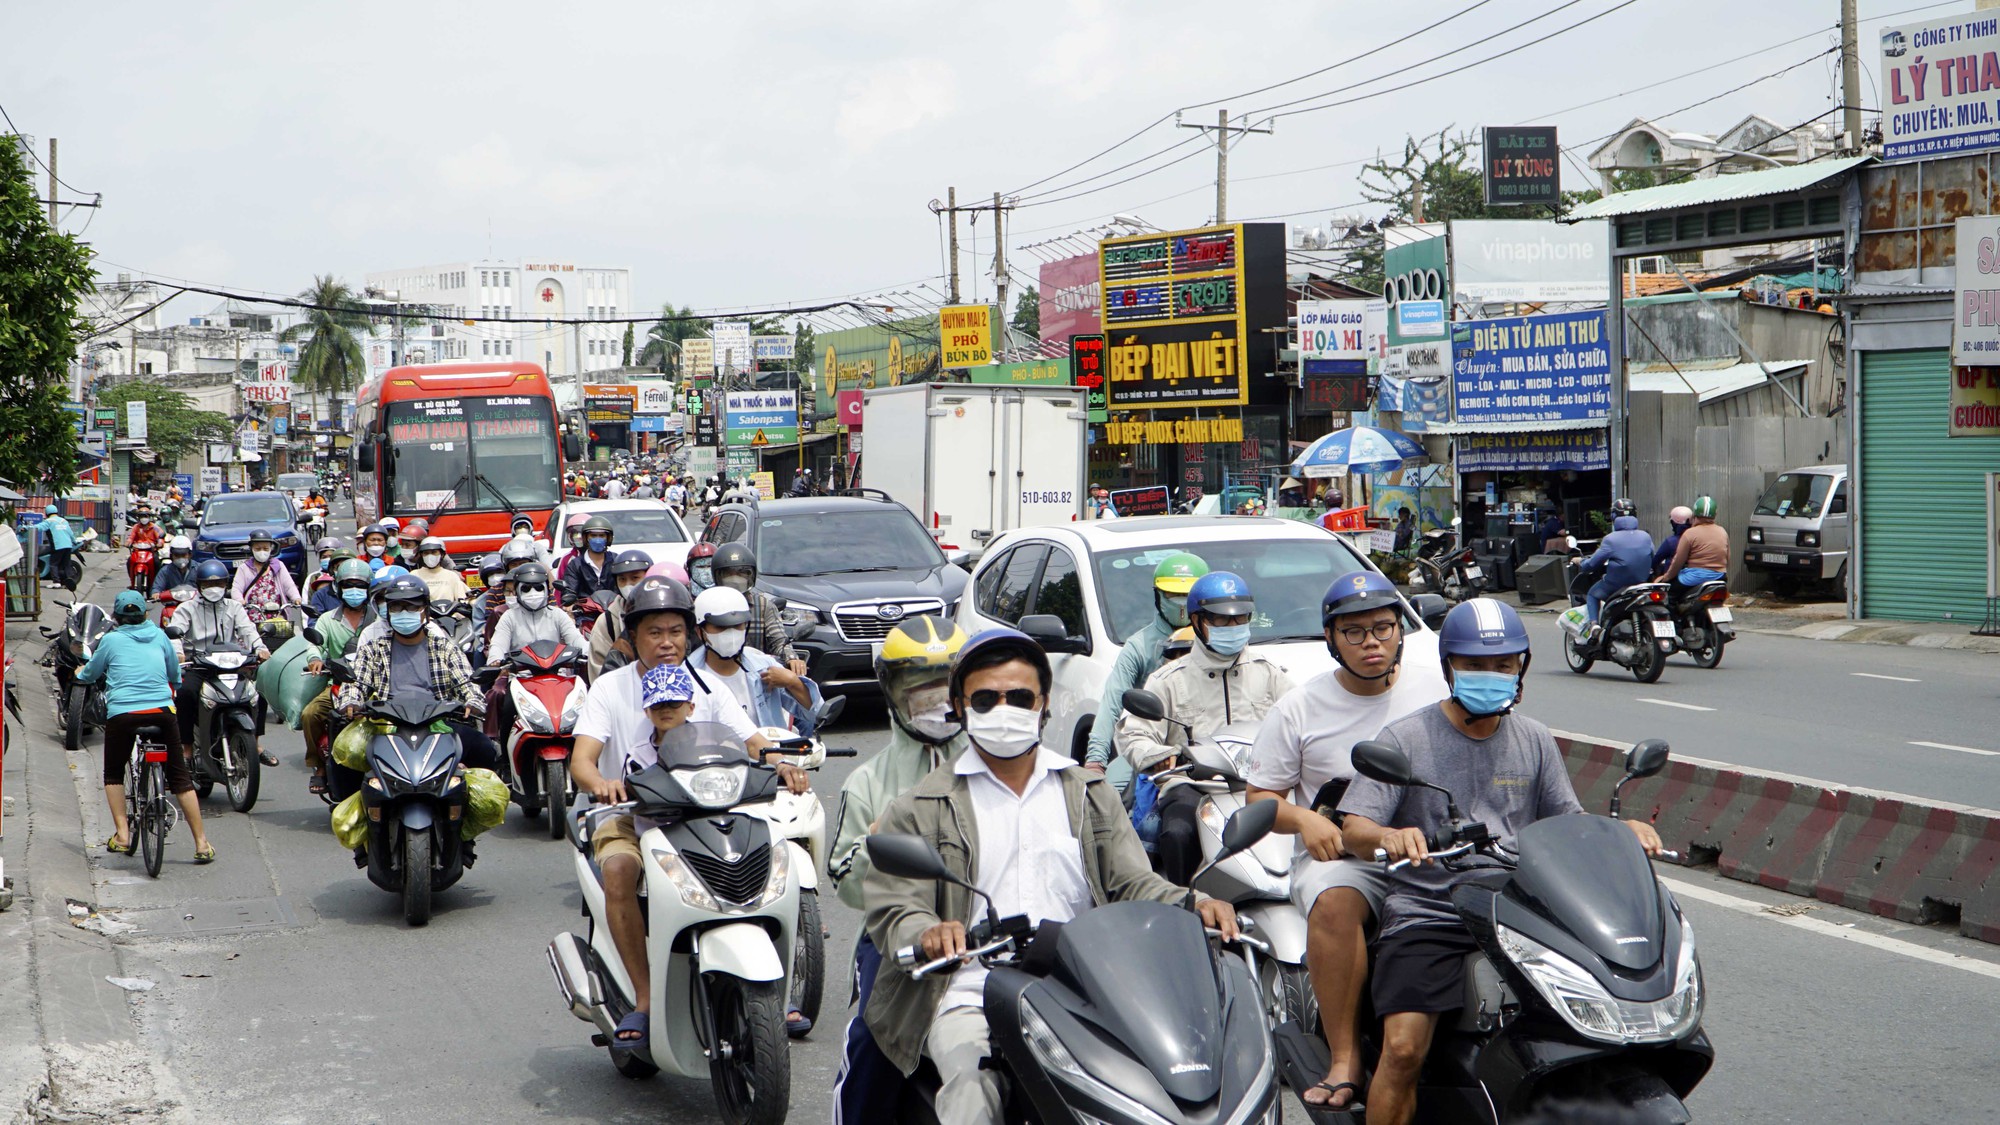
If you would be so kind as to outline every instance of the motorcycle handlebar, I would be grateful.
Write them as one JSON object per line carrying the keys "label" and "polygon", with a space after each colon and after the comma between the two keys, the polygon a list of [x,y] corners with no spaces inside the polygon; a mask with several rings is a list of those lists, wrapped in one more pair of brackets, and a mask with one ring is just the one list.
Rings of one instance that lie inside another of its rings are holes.
{"label": "motorcycle handlebar", "polygon": [[[1465,854],[1474,850],[1474,845],[1470,843],[1463,843],[1456,846],[1438,851],[1429,852],[1426,858],[1432,860],[1440,860]],[[1405,858],[1388,863],[1386,870],[1395,871],[1411,865],[1412,860]],[[1385,850],[1378,848],[1374,850],[1374,859],[1378,862],[1386,861],[1389,857]]]}
{"label": "motorcycle handlebar", "polygon": [[[1012,945],[1012,936],[1002,936],[982,945],[971,947],[958,954],[929,962],[911,970],[912,979],[920,979],[942,968],[966,963]],[[903,957],[908,954],[913,962],[917,953],[915,947],[905,947],[897,952],[898,964],[905,964]]]}
{"label": "motorcycle handlebar", "polygon": [[851,748],[829,748],[824,752],[826,757],[854,757],[858,756],[858,750]]}

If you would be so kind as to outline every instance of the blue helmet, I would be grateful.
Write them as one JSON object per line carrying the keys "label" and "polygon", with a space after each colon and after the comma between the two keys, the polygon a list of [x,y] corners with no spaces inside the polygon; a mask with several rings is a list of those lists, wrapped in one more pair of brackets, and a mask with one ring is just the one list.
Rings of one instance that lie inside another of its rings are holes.
{"label": "blue helmet", "polygon": [[1235,573],[1226,571],[1213,571],[1197,579],[1187,592],[1186,608],[1190,616],[1199,613],[1231,616],[1254,613],[1255,601],[1247,582]]}
{"label": "blue helmet", "polygon": [[398,578],[408,575],[408,569],[396,564],[388,564],[374,571],[370,584],[371,593],[379,595],[388,584]]}
{"label": "blue helmet", "polygon": [[1401,601],[1394,583],[1378,572],[1364,568],[1336,579],[1329,587],[1322,600],[1322,625],[1328,625],[1339,616],[1387,607],[1400,607]]}
{"label": "blue helmet", "polygon": [[1037,671],[1042,692],[1046,695],[1052,683],[1052,670],[1047,654],[1036,641],[1017,629],[1002,626],[984,630],[967,640],[959,650],[952,663],[947,698],[956,699],[962,691],[963,681],[973,657],[981,653],[1005,652],[1034,666]]}
{"label": "blue helmet", "polygon": [[1530,653],[1530,641],[1524,625],[1512,606],[1491,598],[1479,597],[1462,602],[1449,612],[1439,632],[1439,650],[1448,665],[1451,656],[1498,656]]}
{"label": "blue helmet", "polygon": [[60,509],[58,503],[50,502],[45,509],[45,514],[53,516],[60,514]]}
{"label": "blue helmet", "polygon": [[197,586],[212,581],[228,581],[232,578],[229,566],[218,559],[211,558],[201,562],[195,567],[193,581]]}

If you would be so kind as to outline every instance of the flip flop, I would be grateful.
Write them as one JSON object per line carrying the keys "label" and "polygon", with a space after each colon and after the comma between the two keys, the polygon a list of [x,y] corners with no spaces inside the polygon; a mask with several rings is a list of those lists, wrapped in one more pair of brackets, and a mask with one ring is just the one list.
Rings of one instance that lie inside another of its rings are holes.
{"label": "flip flop", "polygon": [[216,848],[211,844],[208,848],[196,851],[193,857],[193,862],[198,865],[206,865],[214,862],[216,858]]}
{"label": "flip flop", "polygon": [[326,795],[329,791],[329,785],[327,777],[323,772],[315,771],[309,777],[309,792],[314,795]]}
{"label": "flip flop", "polygon": [[136,842],[129,841],[123,846],[118,845],[115,833],[108,837],[104,845],[107,852],[114,854],[131,855],[135,851]]}
{"label": "flip flop", "polygon": [[[649,1045],[649,1013],[633,1011],[620,1020],[615,1029],[611,1044],[621,1049],[630,1050],[645,1050]],[[627,1032],[637,1032],[636,1037],[626,1038]]]}
{"label": "flip flop", "polygon": [[815,1022],[804,1016],[802,1012],[795,1010],[789,1010],[786,1015],[786,1029],[789,1036],[795,1038],[803,1037],[811,1031]]}
{"label": "flip flop", "polygon": [[259,750],[259,759],[262,764],[266,766],[276,767],[280,764],[277,755],[272,752]]}
{"label": "flip flop", "polygon": [[[1365,1106],[1361,1099],[1363,1091],[1361,1086],[1354,1082],[1329,1083],[1322,1080],[1307,1090],[1326,1090],[1329,1098],[1324,1102],[1316,1102],[1305,1101],[1303,1091],[1300,1099],[1309,1109],[1360,1114],[1365,1111]],[[1346,1105],[1336,1106],[1332,1102],[1342,1091],[1352,1091],[1352,1098]]]}

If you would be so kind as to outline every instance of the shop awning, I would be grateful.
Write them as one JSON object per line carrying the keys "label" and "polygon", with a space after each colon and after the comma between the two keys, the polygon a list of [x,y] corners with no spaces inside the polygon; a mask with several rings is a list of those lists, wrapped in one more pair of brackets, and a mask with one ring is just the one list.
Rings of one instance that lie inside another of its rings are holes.
{"label": "shop awning", "polygon": [[1560,419],[1510,422],[1430,422],[1426,431],[1431,434],[1518,433],[1605,429],[1609,424],[1607,419]]}
{"label": "shop awning", "polygon": [[1703,368],[1680,364],[1677,372],[1673,366],[1661,363],[1630,364],[1628,370],[1628,387],[1635,391],[1655,391],[1667,394],[1694,394],[1702,406],[1752,389],[1768,381],[1764,369],[1768,368],[1772,376],[1783,379],[1801,374],[1811,365],[1807,360],[1766,361],[1763,368],[1754,363],[1740,363],[1718,368]]}

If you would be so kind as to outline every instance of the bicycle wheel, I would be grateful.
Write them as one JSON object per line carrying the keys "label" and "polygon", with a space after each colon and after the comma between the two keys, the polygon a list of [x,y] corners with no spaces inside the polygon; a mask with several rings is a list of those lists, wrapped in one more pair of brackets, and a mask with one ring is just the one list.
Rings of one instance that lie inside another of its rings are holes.
{"label": "bicycle wheel", "polygon": [[149,876],[157,878],[161,870],[168,824],[164,802],[168,799],[165,792],[163,767],[158,763],[148,762],[142,766],[139,777],[138,792],[139,818],[134,828],[137,833],[145,869]]}

